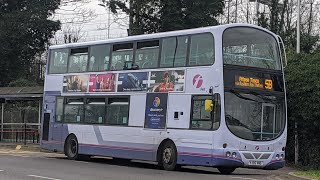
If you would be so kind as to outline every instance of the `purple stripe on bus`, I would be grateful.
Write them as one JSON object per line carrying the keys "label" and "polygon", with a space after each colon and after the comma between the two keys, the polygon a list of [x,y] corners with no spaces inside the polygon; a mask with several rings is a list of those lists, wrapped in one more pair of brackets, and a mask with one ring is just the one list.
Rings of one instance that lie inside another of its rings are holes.
{"label": "purple stripe on bus", "polygon": [[228,159],[241,161],[242,160],[238,158],[234,158],[221,155],[211,154],[193,153],[195,152],[178,152],[178,154],[185,155],[195,156],[210,157],[223,158]]}
{"label": "purple stripe on bus", "polygon": [[42,140],[42,143],[51,144],[63,144],[63,142],[61,141],[51,141],[53,140],[49,141]]}
{"label": "purple stripe on bus", "polygon": [[78,145],[83,146],[88,146],[99,147],[103,148],[118,149],[128,150],[139,151],[146,151],[150,152],[155,151],[151,149],[135,148],[128,147],[114,146],[103,145],[89,144],[85,144],[83,143]]}
{"label": "purple stripe on bus", "polygon": [[[152,152],[157,151],[152,149],[136,148],[121,146],[111,146],[105,145],[91,144],[79,143],[80,146],[85,146],[98,147],[102,148],[117,149],[126,150],[139,151],[143,151]],[[212,154],[208,154],[195,152],[183,152],[179,151],[178,154],[179,155],[199,156],[206,157],[215,157],[231,159],[241,161],[241,159],[228,157],[226,156]],[[64,142],[56,141],[41,141],[44,143],[58,144],[62,144]],[[183,147],[179,147],[182,149],[183,149]],[[195,147],[194,149],[196,149]]]}

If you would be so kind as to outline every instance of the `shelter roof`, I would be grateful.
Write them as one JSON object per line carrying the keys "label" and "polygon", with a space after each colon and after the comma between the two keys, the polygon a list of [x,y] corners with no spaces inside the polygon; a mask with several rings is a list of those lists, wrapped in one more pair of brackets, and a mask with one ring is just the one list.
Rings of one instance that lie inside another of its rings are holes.
{"label": "shelter roof", "polygon": [[24,100],[38,98],[42,98],[43,96],[43,86],[36,86],[32,87],[0,87],[0,98],[3,98],[7,100]]}

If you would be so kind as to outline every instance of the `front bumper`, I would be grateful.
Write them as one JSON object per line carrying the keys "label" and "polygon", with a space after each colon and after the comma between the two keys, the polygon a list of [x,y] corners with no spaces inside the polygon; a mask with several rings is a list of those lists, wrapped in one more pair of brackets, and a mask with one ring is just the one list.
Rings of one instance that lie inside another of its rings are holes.
{"label": "front bumper", "polygon": [[274,160],[276,161],[272,161],[265,166],[264,169],[267,170],[274,170],[279,169],[285,166],[285,160]]}

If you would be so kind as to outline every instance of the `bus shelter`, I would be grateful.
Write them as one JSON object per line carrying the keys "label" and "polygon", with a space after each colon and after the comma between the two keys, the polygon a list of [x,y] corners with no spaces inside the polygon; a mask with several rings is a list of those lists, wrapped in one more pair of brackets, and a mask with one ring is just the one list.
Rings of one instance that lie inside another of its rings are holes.
{"label": "bus shelter", "polygon": [[0,87],[0,102],[1,106],[0,117],[0,142],[23,143],[38,143],[39,141],[40,124],[41,114],[42,101],[43,97],[43,86],[38,86],[34,87]]}

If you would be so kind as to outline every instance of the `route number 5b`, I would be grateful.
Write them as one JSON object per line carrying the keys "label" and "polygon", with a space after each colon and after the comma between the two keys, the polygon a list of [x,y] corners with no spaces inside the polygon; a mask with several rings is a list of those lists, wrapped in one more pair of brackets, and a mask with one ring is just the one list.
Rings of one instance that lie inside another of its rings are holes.
{"label": "route number 5b", "polygon": [[266,79],[265,82],[265,89],[272,90],[273,88],[273,84],[272,80],[268,79]]}

